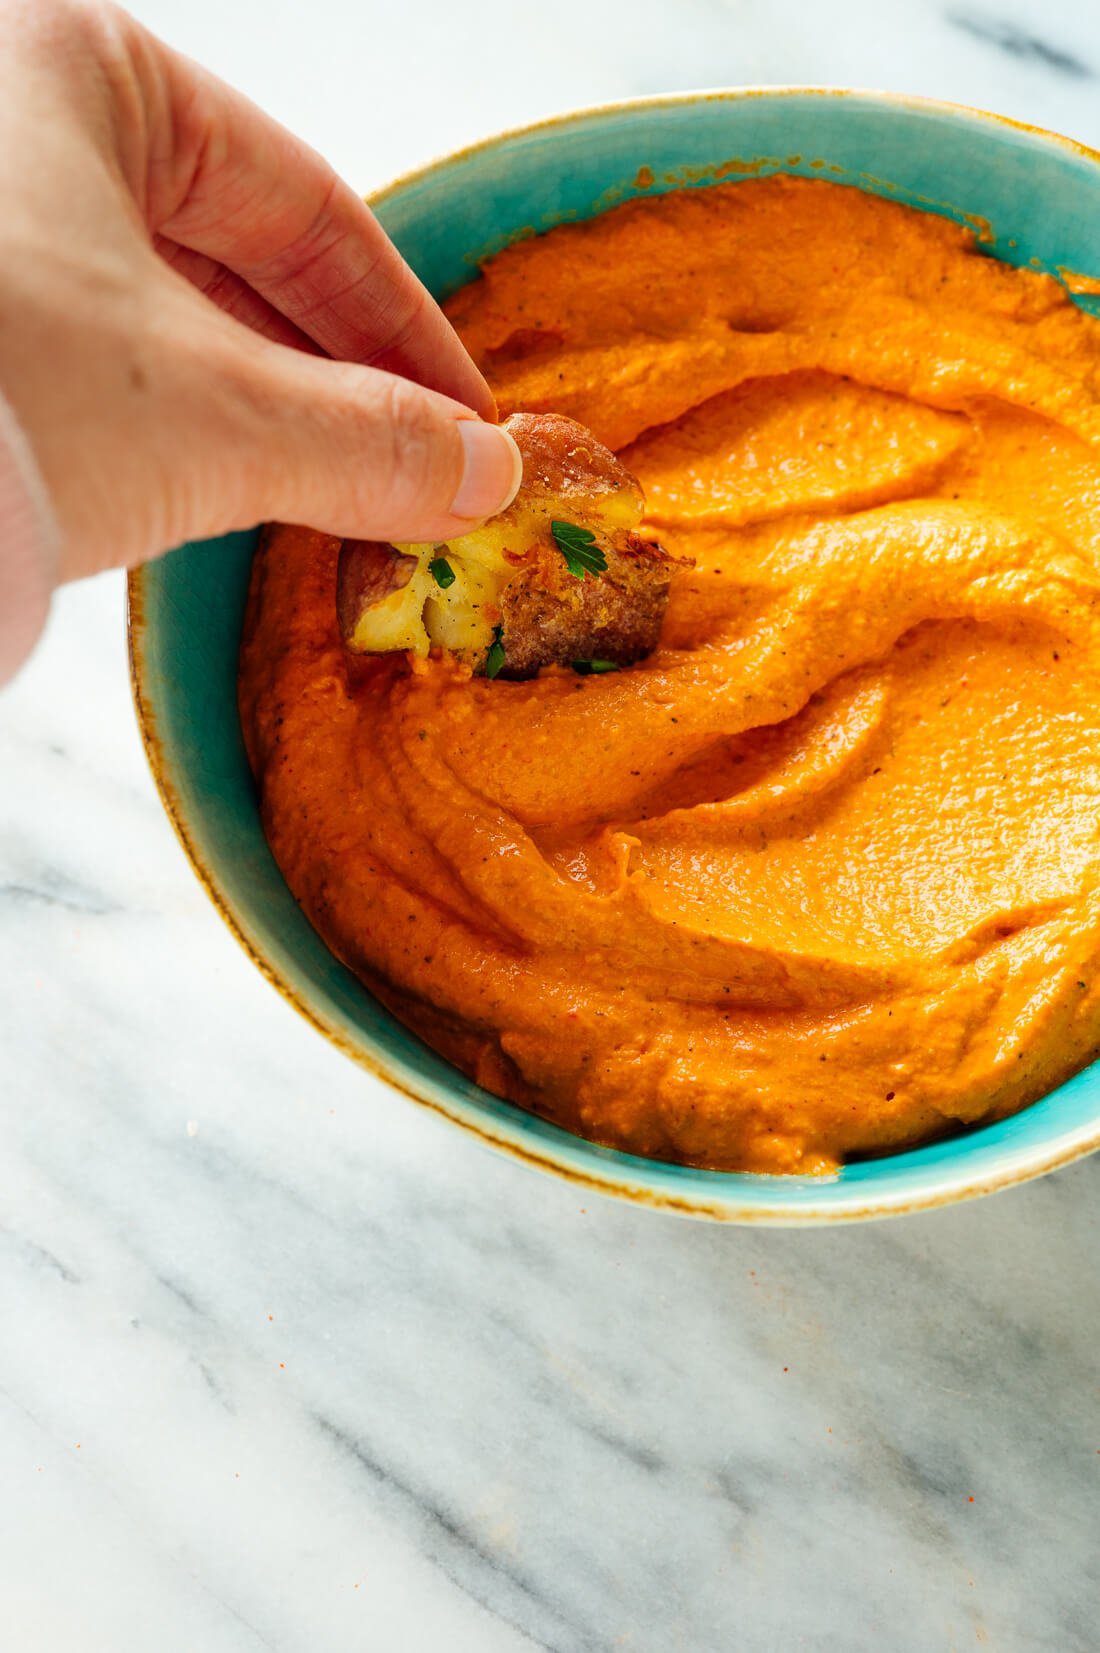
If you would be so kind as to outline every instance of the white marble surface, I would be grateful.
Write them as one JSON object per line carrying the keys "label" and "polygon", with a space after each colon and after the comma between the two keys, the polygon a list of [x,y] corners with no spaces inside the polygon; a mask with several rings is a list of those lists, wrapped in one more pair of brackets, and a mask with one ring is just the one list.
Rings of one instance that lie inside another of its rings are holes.
{"label": "white marble surface", "polygon": [[[206,903],[162,817],[138,747],[125,680],[119,579],[65,593],[37,658],[0,702],[0,1639],[4,1653],[438,1653],[721,1650],[1087,1650],[1098,1646],[1100,1442],[1100,1158],[996,1200],[886,1225],[808,1234],[711,1229],[592,1201],[494,1157],[380,1088],[298,1022],[252,969]],[[984,104],[1100,144],[1100,13],[1084,0],[936,6],[905,0],[679,0],[675,32],[668,4],[560,0],[537,11],[493,0],[384,6],[376,0],[141,0],[140,15],[300,129],[362,186],[497,127],[602,98],[703,84],[799,80],[898,87]]]}

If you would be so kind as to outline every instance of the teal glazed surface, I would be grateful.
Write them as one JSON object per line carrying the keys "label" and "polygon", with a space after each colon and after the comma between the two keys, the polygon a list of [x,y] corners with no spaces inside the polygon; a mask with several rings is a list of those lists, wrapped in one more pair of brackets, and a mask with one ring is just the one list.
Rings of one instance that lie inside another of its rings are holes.
{"label": "teal glazed surface", "polygon": [[[1094,1065],[1016,1117],[912,1152],[850,1165],[828,1179],[711,1172],[638,1158],[595,1146],[496,1099],[466,1079],[401,1026],[329,952],[300,911],[266,847],[239,726],[236,697],[238,647],[255,531],[182,547],[131,577],[131,640],[135,693],[154,773],[185,848],[225,917],[258,964],[310,1019],[349,1053],[408,1093],[499,1148],[572,1179],[658,1208],[736,1221],[795,1223],[853,1219],[924,1208],[1009,1186],[1100,1146],[1100,1065]],[[585,112],[505,135],[421,170],[380,193],[374,204],[382,223],[431,290],[443,298],[474,275],[479,261],[521,233],[592,215],[632,196],[685,185],[706,187],[728,162],[722,180],[783,170],[845,182],[959,219],[987,223],[991,254],[1046,271],[1100,272],[1100,158],[1066,141],[966,109],[885,95],[769,89],[658,98]]]}

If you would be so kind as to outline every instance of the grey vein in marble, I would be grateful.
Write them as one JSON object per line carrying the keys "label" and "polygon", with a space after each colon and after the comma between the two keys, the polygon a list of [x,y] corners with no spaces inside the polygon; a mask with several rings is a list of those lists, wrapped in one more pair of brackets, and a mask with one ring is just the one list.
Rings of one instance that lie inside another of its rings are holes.
{"label": "grey vein in marble", "polygon": [[1074,79],[1095,79],[1095,71],[1073,52],[1004,20],[965,11],[949,11],[946,15],[947,21],[958,28],[1012,56],[1038,65]]}

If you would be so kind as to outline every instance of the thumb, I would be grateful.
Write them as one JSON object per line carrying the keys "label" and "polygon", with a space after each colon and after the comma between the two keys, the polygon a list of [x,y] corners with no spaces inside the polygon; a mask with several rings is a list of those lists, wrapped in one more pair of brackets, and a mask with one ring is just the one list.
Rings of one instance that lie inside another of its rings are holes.
{"label": "thumb", "polygon": [[342,537],[408,542],[442,540],[468,531],[473,524],[505,508],[514,498],[522,479],[522,460],[514,439],[498,426],[482,421],[468,408],[446,396],[379,369],[310,356],[286,347],[264,344],[246,386],[248,443],[253,461],[238,475],[253,495],[240,501],[242,515],[253,521],[269,518],[302,523]]}

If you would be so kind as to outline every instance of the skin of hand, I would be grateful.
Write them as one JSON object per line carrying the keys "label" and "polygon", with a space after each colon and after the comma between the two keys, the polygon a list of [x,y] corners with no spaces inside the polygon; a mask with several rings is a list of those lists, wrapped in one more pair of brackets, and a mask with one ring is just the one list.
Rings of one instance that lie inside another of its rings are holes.
{"label": "skin of hand", "polygon": [[498,427],[492,394],[445,319],[362,202],[314,152],[213,76],[160,42],[120,9],[90,0],[0,0],[5,46],[0,69],[0,382],[36,457],[60,529],[60,579],[139,562],[177,543],[270,519],[304,523],[340,536],[406,541],[447,539],[511,502],[521,479],[518,449]]}

